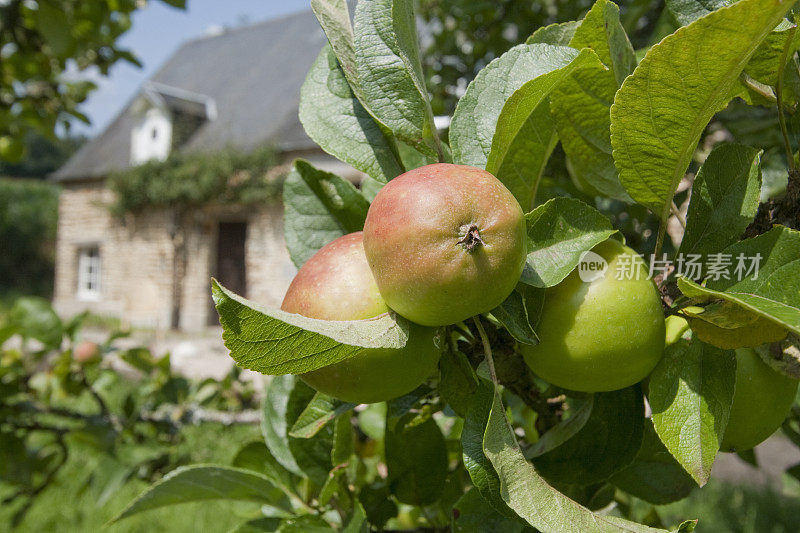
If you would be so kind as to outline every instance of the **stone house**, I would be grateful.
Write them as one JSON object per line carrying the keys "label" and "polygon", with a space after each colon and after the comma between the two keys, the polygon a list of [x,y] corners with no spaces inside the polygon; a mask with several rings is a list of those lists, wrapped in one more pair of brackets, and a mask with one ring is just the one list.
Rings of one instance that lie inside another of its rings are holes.
{"label": "stone house", "polygon": [[122,220],[111,215],[109,208],[114,195],[104,182],[109,173],[155,158],[164,160],[172,151],[209,153],[227,148],[247,151],[268,144],[278,149],[285,163],[302,156],[320,167],[355,180],[361,175],[319,150],[305,134],[297,117],[300,88],[311,64],[325,42],[325,36],[310,11],[186,42],[146,84],[102,133],[86,144],[51,178],[62,185],[59,207],[54,305],[64,316],[87,310],[101,315],[115,316],[132,325],[160,329],[173,327],[192,332],[219,323],[210,298],[209,279],[213,276],[232,289],[257,302],[277,307],[296,270],[285,248],[280,201],[256,209],[228,208],[196,216],[184,236],[186,268],[181,270],[181,289],[176,298],[176,253],[173,245],[174,227],[169,212],[155,209]]}

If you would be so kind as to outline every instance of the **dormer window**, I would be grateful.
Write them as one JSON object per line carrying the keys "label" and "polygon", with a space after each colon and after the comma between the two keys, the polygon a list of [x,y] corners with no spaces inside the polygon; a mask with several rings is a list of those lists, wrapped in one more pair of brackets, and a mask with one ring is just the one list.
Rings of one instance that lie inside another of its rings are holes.
{"label": "dormer window", "polygon": [[151,107],[142,113],[137,124],[133,128],[131,140],[131,164],[140,164],[150,160],[164,160],[170,154],[172,130],[172,116],[168,110],[156,107]]}
{"label": "dormer window", "polygon": [[138,119],[131,132],[131,164],[136,165],[151,160],[165,160],[173,149],[177,149],[190,140],[196,131],[207,121],[215,119],[216,111],[213,100],[209,97],[174,87],[167,86],[150,81],[143,88],[142,95],[134,105],[133,112]]}

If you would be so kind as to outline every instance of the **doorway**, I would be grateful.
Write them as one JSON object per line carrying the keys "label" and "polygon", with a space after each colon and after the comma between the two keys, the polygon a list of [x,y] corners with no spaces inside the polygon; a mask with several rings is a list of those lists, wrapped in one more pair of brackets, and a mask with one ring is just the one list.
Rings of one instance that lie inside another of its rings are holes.
{"label": "doorway", "polygon": [[[216,262],[214,276],[223,286],[239,295],[246,297],[247,293],[245,253],[245,248],[247,232],[247,222],[220,222],[218,226],[216,254]],[[213,307],[209,319],[209,323],[214,326],[219,324],[218,316]]]}

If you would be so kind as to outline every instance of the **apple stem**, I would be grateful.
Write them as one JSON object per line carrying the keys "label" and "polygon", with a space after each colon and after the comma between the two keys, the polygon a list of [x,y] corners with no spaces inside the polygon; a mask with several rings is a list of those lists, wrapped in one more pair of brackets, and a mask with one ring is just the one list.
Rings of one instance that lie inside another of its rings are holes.
{"label": "apple stem", "polygon": [[465,231],[464,236],[456,244],[461,244],[468,252],[472,252],[477,246],[484,244],[482,240],[478,226],[475,223],[468,226],[462,226],[460,230]]}
{"label": "apple stem", "polygon": [[486,333],[477,315],[473,317],[474,321],[482,342],[489,371],[490,376],[494,385],[498,384],[497,376],[496,375],[492,353],[489,341]]}

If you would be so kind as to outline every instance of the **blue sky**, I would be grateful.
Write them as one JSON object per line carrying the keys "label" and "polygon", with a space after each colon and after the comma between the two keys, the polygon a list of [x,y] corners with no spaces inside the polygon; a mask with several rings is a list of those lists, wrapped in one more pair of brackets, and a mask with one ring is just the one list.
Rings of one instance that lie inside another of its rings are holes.
{"label": "blue sky", "polygon": [[108,78],[103,78],[91,73],[86,73],[99,87],[83,105],[82,110],[93,121],[89,127],[81,123],[75,124],[73,131],[93,136],[101,132],[134,94],[142,83],[164,63],[184,41],[207,34],[215,29],[251,24],[301,10],[310,9],[310,0],[187,0],[187,10],[176,10],[157,0],[149,0],[147,7],[134,13],[132,28],[120,38],[119,45],[134,52],[143,65],[141,69],[122,61],[113,67]]}

